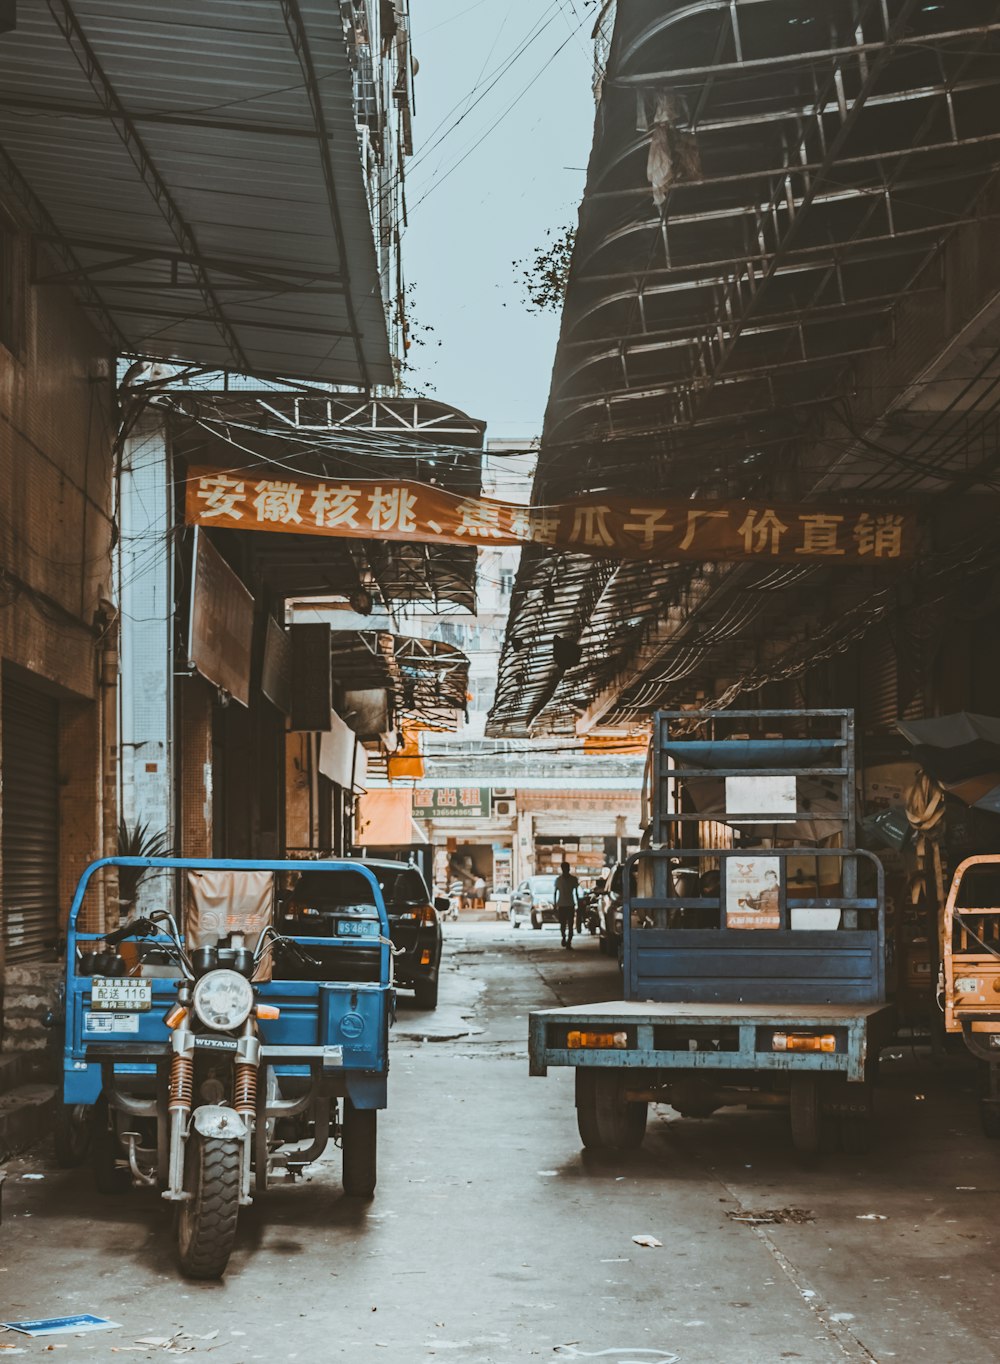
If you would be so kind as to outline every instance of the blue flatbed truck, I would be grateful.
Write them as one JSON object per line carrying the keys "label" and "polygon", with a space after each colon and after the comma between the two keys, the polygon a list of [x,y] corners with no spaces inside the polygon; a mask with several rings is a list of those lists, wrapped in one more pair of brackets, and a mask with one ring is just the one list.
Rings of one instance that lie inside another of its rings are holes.
{"label": "blue flatbed truck", "polygon": [[895,1012],[887,999],[884,875],[877,857],[854,846],[855,778],[851,711],[658,712],[653,725],[651,846],[629,858],[624,877],[624,999],[534,1012],[529,1019],[530,1073],[544,1076],[551,1065],[575,1068],[577,1124],[585,1148],[619,1152],[642,1144],[650,1101],[669,1104],[686,1117],[704,1117],[727,1105],[787,1108],[794,1147],[806,1153],[841,1145],[848,1151],[866,1150],[872,1139],[874,1086],[880,1049],[891,1039]]}

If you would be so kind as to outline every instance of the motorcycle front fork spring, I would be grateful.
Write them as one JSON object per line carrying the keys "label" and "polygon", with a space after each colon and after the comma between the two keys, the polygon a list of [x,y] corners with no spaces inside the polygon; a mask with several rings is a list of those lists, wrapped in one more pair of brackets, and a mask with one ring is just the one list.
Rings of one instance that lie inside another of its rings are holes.
{"label": "motorcycle front fork spring", "polygon": [[234,1103],[235,1111],[242,1116],[251,1117],[255,1114],[257,1099],[257,1066],[245,1063],[236,1063],[235,1068]]}
{"label": "motorcycle front fork spring", "polygon": [[194,1062],[192,1057],[186,1057],[175,1053],[171,1059],[168,1099],[168,1110],[191,1111],[193,1099]]}

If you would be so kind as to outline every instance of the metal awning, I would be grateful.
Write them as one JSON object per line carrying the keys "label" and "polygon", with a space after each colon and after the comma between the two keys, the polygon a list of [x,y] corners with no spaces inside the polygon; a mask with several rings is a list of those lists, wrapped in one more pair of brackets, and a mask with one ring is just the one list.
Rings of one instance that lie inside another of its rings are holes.
{"label": "metal awning", "polygon": [[36,241],[52,250],[39,252],[33,279],[38,286],[68,284],[116,350],[261,375],[289,375],[366,388],[393,381],[385,316],[354,108],[353,78],[339,5],[321,0],[231,0],[32,0],[18,5],[17,28],[0,39],[0,184],[18,205]]}
{"label": "metal awning", "polygon": [[467,707],[469,659],[461,650],[444,642],[374,631],[336,631],[331,635],[333,676],[338,686],[348,693],[372,688],[385,689],[391,701],[393,723],[398,732],[405,727],[425,727],[437,730],[454,730]]}
{"label": "metal awning", "polygon": [[[642,489],[703,497],[902,497],[941,505],[987,483],[1000,460],[995,393],[1000,382],[1000,273],[989,245],[1000,208],[1000,4],[993,0],[646,0],[608,0],[598,24],[598,117],[568,282],[533,497],[543,504],[577,493]],[[571,733],[601,721],[635,723],[656,706],[787,676],[872,626],[893,598],[876,574],[834,566],[614,564],[531,549],[521,558],[489,734]],[[928,586],[954,582],[957,546],[944,535],[922,561]],[[966,556],[989,542],[990,528],[982,524],[960,544]]]}
{"label": "metal awning", "polygon": [[[233,471],[291,469],[305,475],[345,479],[376,474],[436,483],[452,491],[478,497],[481,488],[483,423],[437,400],[395,399],[347,400],[333,394],[304,397],[293,392],[201,392],[172,387],[158,395],[155,403],[168,412],[177,478],[182,480],[188,464],[210,464]],[[368,593],[391,613],[412,603],[426,603],[435,614],[476,610],[476,547],[251,532],[235,530],[216,531],[220,549],[230,537],[239,541],[246,575],[263,583],[276,598],[307,598]]]}

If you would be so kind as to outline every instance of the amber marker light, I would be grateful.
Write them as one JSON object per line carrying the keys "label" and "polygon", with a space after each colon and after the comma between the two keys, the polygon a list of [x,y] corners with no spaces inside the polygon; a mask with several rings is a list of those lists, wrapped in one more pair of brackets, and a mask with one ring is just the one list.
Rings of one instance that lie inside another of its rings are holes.
{"label": "amber marker light", "polygon": [[164,1021],[166,1025],[169,1029],[174,1030],[184,1022],[188,1015],[188,1009],[184,1006],[180,1004],[175,1004],[167,1014]]}
{"label": "amber marker light", "polygon": [[625,1031],[604,1032],[571,1030],[567,1035],[567,1049],[593,1048],[598,1049],[626,1049],[628,1045],[628,1037]]}
{"label": "amber marker light", "polygon": [[774,1033],[772,1040],[772,1047],[773,1051],[792,1052],[813,1052],[832,1053],[836,1051],[836,1035],[829,1034],[780,1033]]}

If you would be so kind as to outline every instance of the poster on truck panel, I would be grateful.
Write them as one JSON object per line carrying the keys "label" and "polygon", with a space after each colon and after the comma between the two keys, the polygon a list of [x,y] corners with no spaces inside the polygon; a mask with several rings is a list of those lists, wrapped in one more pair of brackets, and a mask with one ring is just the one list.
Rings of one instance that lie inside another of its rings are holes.
{"label": "poster on truck panel", "polygon": [[780,890],[781,858],[766,856],[728,857],[726,863],[726,927],[732,929],[776,929],[780,927]]}

